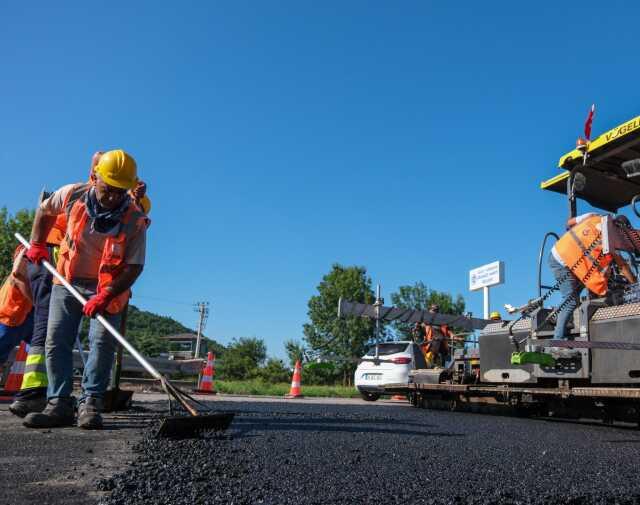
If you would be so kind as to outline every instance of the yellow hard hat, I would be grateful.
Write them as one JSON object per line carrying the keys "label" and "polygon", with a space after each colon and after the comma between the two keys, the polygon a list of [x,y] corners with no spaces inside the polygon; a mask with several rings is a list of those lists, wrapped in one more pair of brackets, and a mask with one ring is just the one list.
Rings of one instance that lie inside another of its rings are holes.
{"label": "yellow hard hat", "polygon": [[492,320],[500,320],[501,318],[501,316],[499,312],[497,311],[493,311],[492,313],[491,311],[490,318]]}
{"label": "yellow hard hat", "polygon": [[101,156],[99,161],[94,170],[106,184],[115,187],[125,189],[131,189],[136,186],[137,178],[137,168],[135,160],[123,150],[118,149],[106,152]]}

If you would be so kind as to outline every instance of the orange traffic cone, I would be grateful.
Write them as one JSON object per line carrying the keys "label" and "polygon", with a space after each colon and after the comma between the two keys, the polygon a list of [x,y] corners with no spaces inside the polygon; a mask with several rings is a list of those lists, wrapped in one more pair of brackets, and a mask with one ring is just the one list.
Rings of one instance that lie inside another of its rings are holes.
{"label": "orange traffic cone", "polygon": [[407,401],[407,396],[405,395],[397,394],[391,396],[391,400],[406,401]]}
{"label": "orange traffic cone", "polygon": [[209,352],[207,358],[207,362],[205,367],[202,373],[198,386],[194,391],[201,394],[216,394],[214,382],[215,370],[215,355],[211,352]]}
{"label": "orange traffic cone", "polygon": [[303,396],[301,390],[301,365],[298,359],[295,364],[290,391],[288,395],[285,395],[286,398],[302,398]]}
{"label": "orange traffic cone", "polygon": [[6,400],[13,399],[13,395],[20,390],[25,367],[26,360],[28,355],[27,348],[27,344],[23,341],[20,345],[15,357],[15,360],[8,375],[0,400]]}

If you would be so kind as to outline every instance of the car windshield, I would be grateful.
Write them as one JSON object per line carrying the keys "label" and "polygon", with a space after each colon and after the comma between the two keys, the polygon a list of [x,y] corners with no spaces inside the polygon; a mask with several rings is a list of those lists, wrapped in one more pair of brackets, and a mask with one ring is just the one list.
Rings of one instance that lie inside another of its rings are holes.
{"label": "car windshield", "polygon": [[[379,349],[378,356],[385,356],[397,353],[405,352],[409,344],[405,343],[382,343],[378,345]],[[375,356],[375,345],[368,350],[366,356]]]}

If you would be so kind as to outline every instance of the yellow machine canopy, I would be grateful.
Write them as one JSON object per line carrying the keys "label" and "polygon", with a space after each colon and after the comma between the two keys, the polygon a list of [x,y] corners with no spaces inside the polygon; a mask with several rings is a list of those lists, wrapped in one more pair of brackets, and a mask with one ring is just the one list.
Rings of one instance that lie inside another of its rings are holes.
{"label": "yellow machine canopy", "polygon": [[640,115],[601,135],[589,143],[586,149],[586,164],[581,150],[575,149],[560,158],[558,165],[563,171],[558,175],[541,183],[541,189],[567,194],[567,182],[571,174],[581,174],[580,184],[575,184],[575,195],[598,208],[613,212],[629,204],[634,196],[640,194],[640,161],[636,169],[632,163],[624,163],[640,158]]}

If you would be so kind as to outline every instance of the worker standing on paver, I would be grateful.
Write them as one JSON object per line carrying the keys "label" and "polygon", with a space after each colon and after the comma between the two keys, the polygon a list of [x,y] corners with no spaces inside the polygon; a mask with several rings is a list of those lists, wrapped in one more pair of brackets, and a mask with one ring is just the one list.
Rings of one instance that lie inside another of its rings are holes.
{"label": "worker standing on paver", "polygon": [[[453,337],[447,324],[439,325],[433,325],[425,324],[425,330],[423,348],[423,352],[428,364],[434,363],[434,365],[444,367],[449,353],[449,345],[448,341]],[[429,308],[429,313],[438,314],[440,309],[438,304],[431,304]]]}
{"label": "worker standing on paver", "polygon": [[[567,339],[566,331],[569,320],[578,304],[580,293],[585,286],[596,295],[603,296],[608,292],[608,280],[611,273],[611,265],[615,262],[628,282],[635,283],[637,279],[628,265],[615,251],[619,249],[631,250],[635,249],[634,239],[628,238],[629,233],[625,234],[622,228],[635,232],[625,216],[618,216],[613,219],[612,226],[609,226],[610,216],[604,216],[592,213],[588,213],[568,220],[567,227],[568,231],[555,243],[549,255],[549,265],[557,281],[558,288],[563,297],[558,313],[553,339]],[[552,352],[566,354],[572,352],[553,347]]]}
{"label": "worker standing on paver", "polygon": [[[41,204],[35,218],[28,257],[34,264],[49,257],[44,241],[58,214],[64,212],[67,217],[66,234],[60,248],[57,269],[88,301],[84,307],[60,284],[55,281],[52,289],[46,343],[46,360],[48,380],[47,405],[42,413],[31,413],[25,419],[25,426],[37,428],[67,426],[74,424],[74,403],[72,397],[72,348],[79,322],[83,314],[91,318],[100,313],[114,326],[118,326],[122,310],[128,301],[131,287],[143,270],[148,219],[127,193],[137,185],[137,170],[135,160],[121,149],[103,153],[96,167],[90,183],[73,184],[62,187]],[[82,393],[78,413],[78,426],[87,429],[102,428],[102,400],[108,384],[116,343],[100,323],[92,318],[89,339],[90,350],[82,381]]]}

